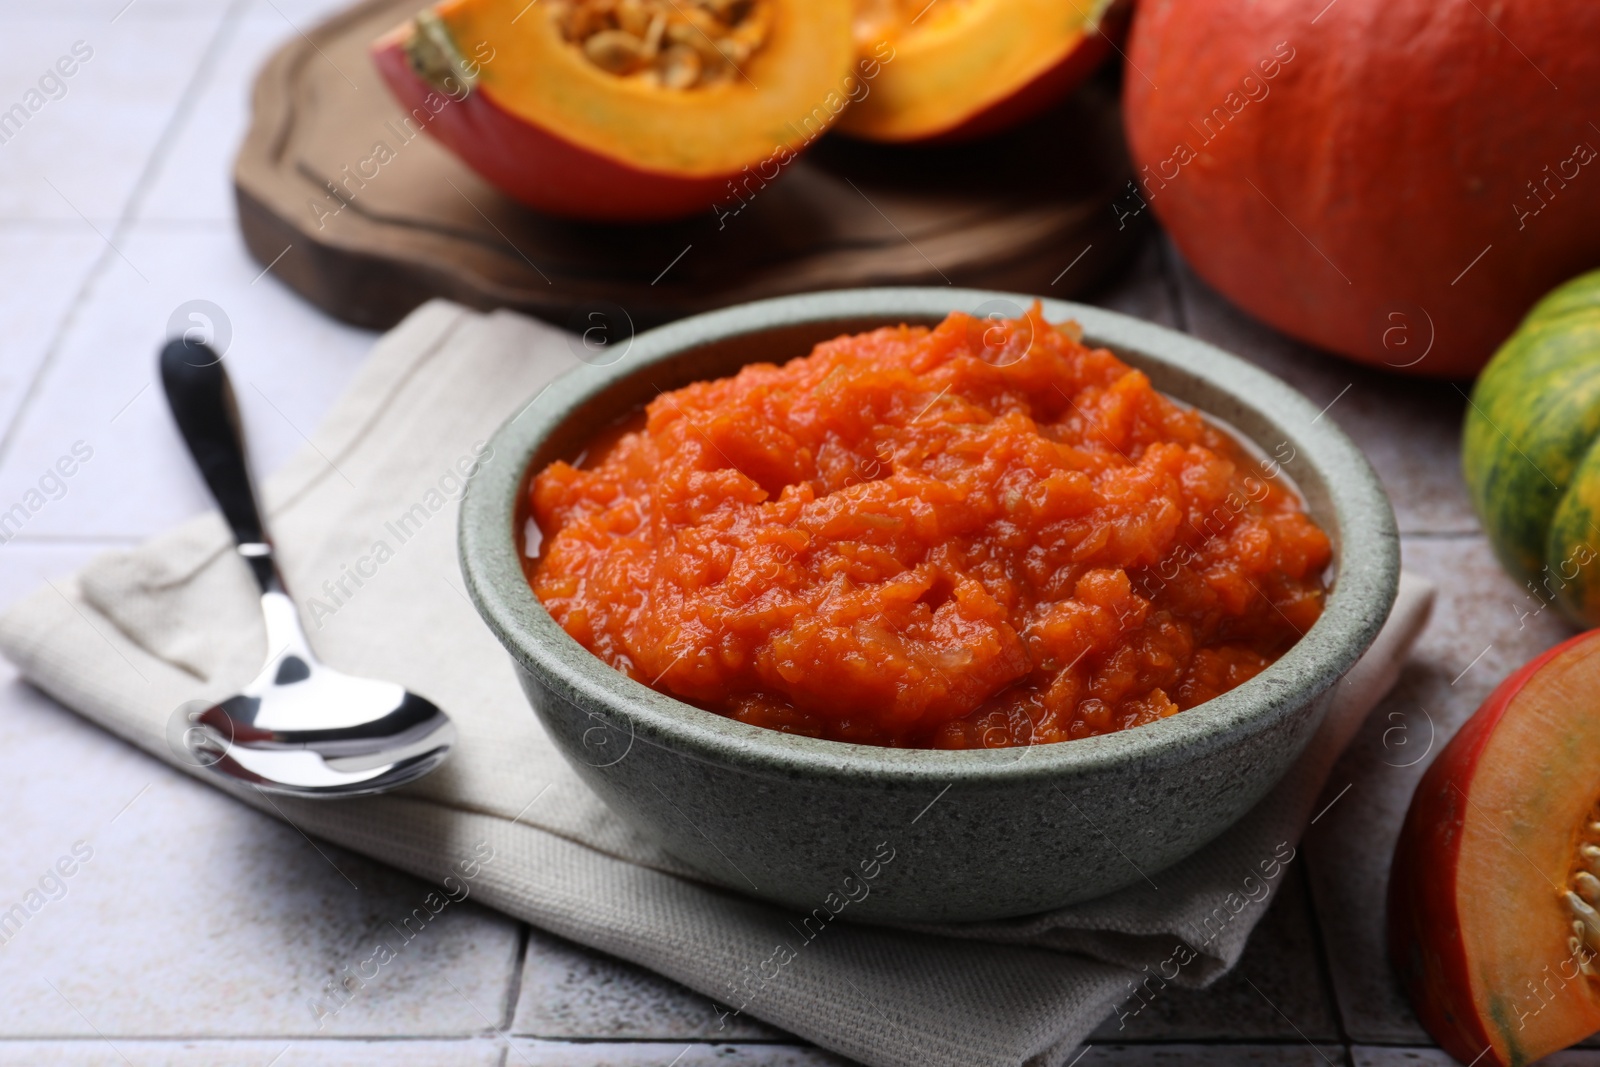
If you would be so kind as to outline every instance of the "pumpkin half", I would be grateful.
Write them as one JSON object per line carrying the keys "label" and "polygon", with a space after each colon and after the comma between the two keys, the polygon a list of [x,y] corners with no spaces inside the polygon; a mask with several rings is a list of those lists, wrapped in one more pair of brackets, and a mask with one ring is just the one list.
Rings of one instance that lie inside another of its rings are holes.
{"label": "pumpkin half", "polygon": [[736,179],[757,169],[764,184],[833,123],[847,104],[854,62],[851,0],[542,0],[444,0],[374,43],[373,59],[391,89],[415,120],[500,190],[533,208],[556,215],[603,221],[660,220],[692,214],[734,197]]}
{"label": "pumpkin half", "polygon": [[1600,270],[1573,279],[1542,299],[1494,356],[1474,387],[1463,430],[1463,470],[1475,508],[1500,562],[1540,604],[1552,604],[1571,621],[1585,626],[1600,626]]}
{"label": "pumpkin half", "polygon": [[1504,0],[1480,3],[1430,0],[1254,0],[1140,0],[1129,35],[1124,114],[1141,199],[1157,214],[1194,270],[1235,304],[1290,335],[1358,360],[1409,374],[1459,378],[1474,375],[1537,299],[1560,281],[1600,264],[1600,47],[1600,5],[1590,0]]}
{"label": "pumpkin half", "polygon": [[1392,961],[1421,1023],[1458,1062],[1485,1067],[1519,1067],[1600,1031],[1600,784],[1594,754],[1600,750],[1600,631],[1590,631],[1543,654],[1507,679],[1441,751],[1418,785],[1397,843],[1389,888],[1388,917]]}
{"label": "pumpkin half", "polygon": [[840,130],[854,137],[881,142],[958,141],[994,133],[1032,117],[1051,106],[1084,81],[1110,51],[1109,33],[1124,20],[1112,0],[859,0],[854,32],[862,63],[862,88],[855,103],[841,120]]}

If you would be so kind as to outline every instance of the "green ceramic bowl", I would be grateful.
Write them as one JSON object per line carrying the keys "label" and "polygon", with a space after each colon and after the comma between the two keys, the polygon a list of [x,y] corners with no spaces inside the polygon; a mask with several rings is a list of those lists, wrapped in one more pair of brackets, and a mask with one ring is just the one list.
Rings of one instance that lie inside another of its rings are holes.
{"label": "green ceramic bowl", "polygon": [[898,750],[805,738],[745,725],[655,692],[602,663],[563,632],[533,596],[521,570],[517,534],[528,477],[551,460],[576,456],[593,433],[667,389],[732,373],[745,363],[803,356],[816,341],[889,324],[938,322],[950,310],[1017,313],[1032,297],[958,289],[904,288],[838,291],[763,301],[689,318],[640,335],[613,366],[579,368],[553,383],[493,436],[493,458],[472,481],[461,510],[460,551],[470,596],[513,660],[532,707],[584,780],[624,819],[718,884],[808,912],[849,895],[849,917],[877,921],[981,920],[1041,911],[1116,890],[1189,855],[1225,829],[1267,793],[1297,757],[1324,714],[1327,692],[1371,643],[1392,606],[1398,577],[1399,542],[1390,504],[1362,453],[1314,405],[1277,378],[1193,338],[1110,311],[1044,300],[1046,318],[1081,322],[1087,342],[1111,348],[1169,395],[1222,420],[1278,460],[1335,544],[1335,579],[1323,615],[1308,634],[1263,674],[1210,702],[1156,723],[1104,736],[1029,748],[970,751]]}

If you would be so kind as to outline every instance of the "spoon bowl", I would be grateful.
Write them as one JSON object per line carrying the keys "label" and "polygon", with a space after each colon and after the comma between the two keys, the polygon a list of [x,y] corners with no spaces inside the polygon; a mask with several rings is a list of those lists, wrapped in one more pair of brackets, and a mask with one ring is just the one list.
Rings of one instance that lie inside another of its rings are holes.
{"label": "spoon bowl", "polygon": [[[295,682],[281,682],[281,674],[271,665],[247,690],[207,708],[192,717],[195,728],[183,735],[193,761],[271,792],[339,796],[379,793],[423,776],[444,760],[454,739],[454,725],[437,706],[395,684],[354,677],[321,665]],[[287,725],[322,707],[349,711],[354,722],[343,727],[297,729]]]}

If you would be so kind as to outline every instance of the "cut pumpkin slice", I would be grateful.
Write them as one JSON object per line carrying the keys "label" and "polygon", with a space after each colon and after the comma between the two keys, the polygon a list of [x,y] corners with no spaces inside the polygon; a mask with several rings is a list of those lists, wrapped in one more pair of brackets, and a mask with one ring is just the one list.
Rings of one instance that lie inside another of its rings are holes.
{"label": "cut pumpkin slice", "polygon": [[1443,1048],[1464,1064],[1521,1066],[1600,1031],[1600,730],[1600,631],[1590,631],[1547,652],[1505,680],[1438,756],[1416,789],[1396,850],[1390,884],[1389,919],[1391,957],[1418,1017]]}
{"label": "cut pumpkin slice", "polygon": [[885,142],[956,141],[992,134],[1041,113],[1082,83],[1110,51],[1109,31],[1122,20],[1122,8],[1111,0],[858,0],[854,32],[867,91],[841,120],[840,131],[862,139]]}
{"label": "cut pumpkin slice", "polygon": [[733,182],[751,171],[765,184],[843,112],[854,64],[849,0],[444,0],[374,43],[374,62],[413,120],[434,135],[487,180],[521,202],[550,214],[604,221],[652,220],[680,217],[735,198]]}

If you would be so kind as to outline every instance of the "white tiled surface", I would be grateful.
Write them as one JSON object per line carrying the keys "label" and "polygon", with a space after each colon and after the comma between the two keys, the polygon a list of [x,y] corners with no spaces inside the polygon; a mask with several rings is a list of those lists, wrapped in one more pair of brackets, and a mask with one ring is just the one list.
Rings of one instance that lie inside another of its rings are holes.
{"label": "white tiled surface", "polygon": [[718,1010],[710,999],[635,966],[576,945],[536,929],[530,929],[518,1000],[511,1027],[513,1034],[550,1038],[620,1040],[667,1039],[732,1041],[746,1039],[779,1039],[784,1035],[742,1015],[720,1024]]}
{"label": "white tiled surface", "polygon": [[141,8],[138,3],[115,23],[85,14],[33,20],[6,20],[0,95],[4,109],[24,101],[63,56],[88,54],[71,77],[59,79],[61,88],[46,84],[57,98],[47,98],[16,135],[2,145],[8,178],[0,187],[0,218],[66,221],[84,225],[85,217],[109,236],[149,164],[153,149],[167,135],[185,92],[220,25],[225,6],[216,4],[184,11]]}
{"label": "white tiled surface", "polygon": [[[254,460],[261,470],[272,470],[305,441],[371,343],[371,334],[342,325],[314,312],[248,258],[229,223],[169,227],[136,223],[121,244],[146,281],[114,257],[91,282],[86,301],[69,320],[0,461],[0,499],[7,506],[35,483],[41,472],[81,439],[95,454],[69,482],[69,493],[33,515],[26,529],[29,537],[149,535],[203,508],[205,491],[195,478],[147,476],[150,471],[184,471],[189,461],[153,380],[157,347],[168,335],[170,316],[189,301],[204,300],[220,308],[232,334],[227,353]],[[198,324],[182,315],[178,329]]]}
{"label": "white tiled surface", "polygon": [[55,337],[59,334],[68,315],[75,310],[80,287],[106,245],[85,226],[65,233],[60,225],[0,225],[0,321],[7,325],[0,339],[0,439],[10,425]]}
{"label": "white tiled surface", "polygon": [[[428,887],[237,805],[80,721],[0,667],[0,911],[38,886],[47,869],[82,840],[94,853],[0,952],[0,1065],[317,1064],[583,1065],[834,1064],[840,1061],[751,1021],[720,1031],[704,997],[467,903],[444,912],[338,1014],[321,1020],[309,1004],[341,968],[365,959],[389,923],[411,911]],[[0,112],[79,39],[96,53],[0,152],[0,512],[79,440],[95,455],[0,553],[0,605],[72,570],[102,548],[131,544],[205,507],[205,500],[152,382],[155,349],[181,305],[203,299],[221,308],[231,334],[230,361],[258,469],[271,470],[306,440],[373,340],[312,310],[245,255],[235,231],[229,174],[255,69],[273,47],[335,5],[328,0],[9,0],[0,4]],[[1447,582],[1448,622],[1431,631],[1380,717],[1422,704],[1439,724],[1455,725],[1499,672],[1559,634],[1508,634],[1507,584],[1490,561],[1459,484],[1455,443],[1461,402],[1448,385],[1399,382],[1317,355],[1251,322],[1216,297],[1155,241],[1101,303],[1208,338],[1281,374],[1329,409],[1369,453],[1398,505],[1408,565]],[[1423,1041],[1381,958],[1381,895],[1392,834],[1416,773],[1400,774],[1370,727],[1339,768],[1361,787],[1307,841],[1309,892],[1283,898],[1274,936],[1257,939],[1245,970],[1296,984],[1275,994],[1298,1018],[1265,1012],[1237,981],[1185,1000],[1129,1045],[1096,1045],[1082,1064],[1216,1063],[1437,1062],[1436,1053],[1355,1043],[1413,1045]],[[1448,684],[1491,640],[1498,643],[1461,685]]]}
{"label": "white tiled surface", "polygon": [[[284,15],[259,0],[243,16],[227,26],[213,45],[217,56],[193,100],[192,109],[160,158],[154,161],[151,183],[134,216],[141,222],[201,221],[231,225],[235,213],[231,176],[234,155],[246,127],[250,89],[259,66],[294,31],[286,17],[291,7],[279,2]],[[297,24],[309,25],[309,21],[294,15]]]}

